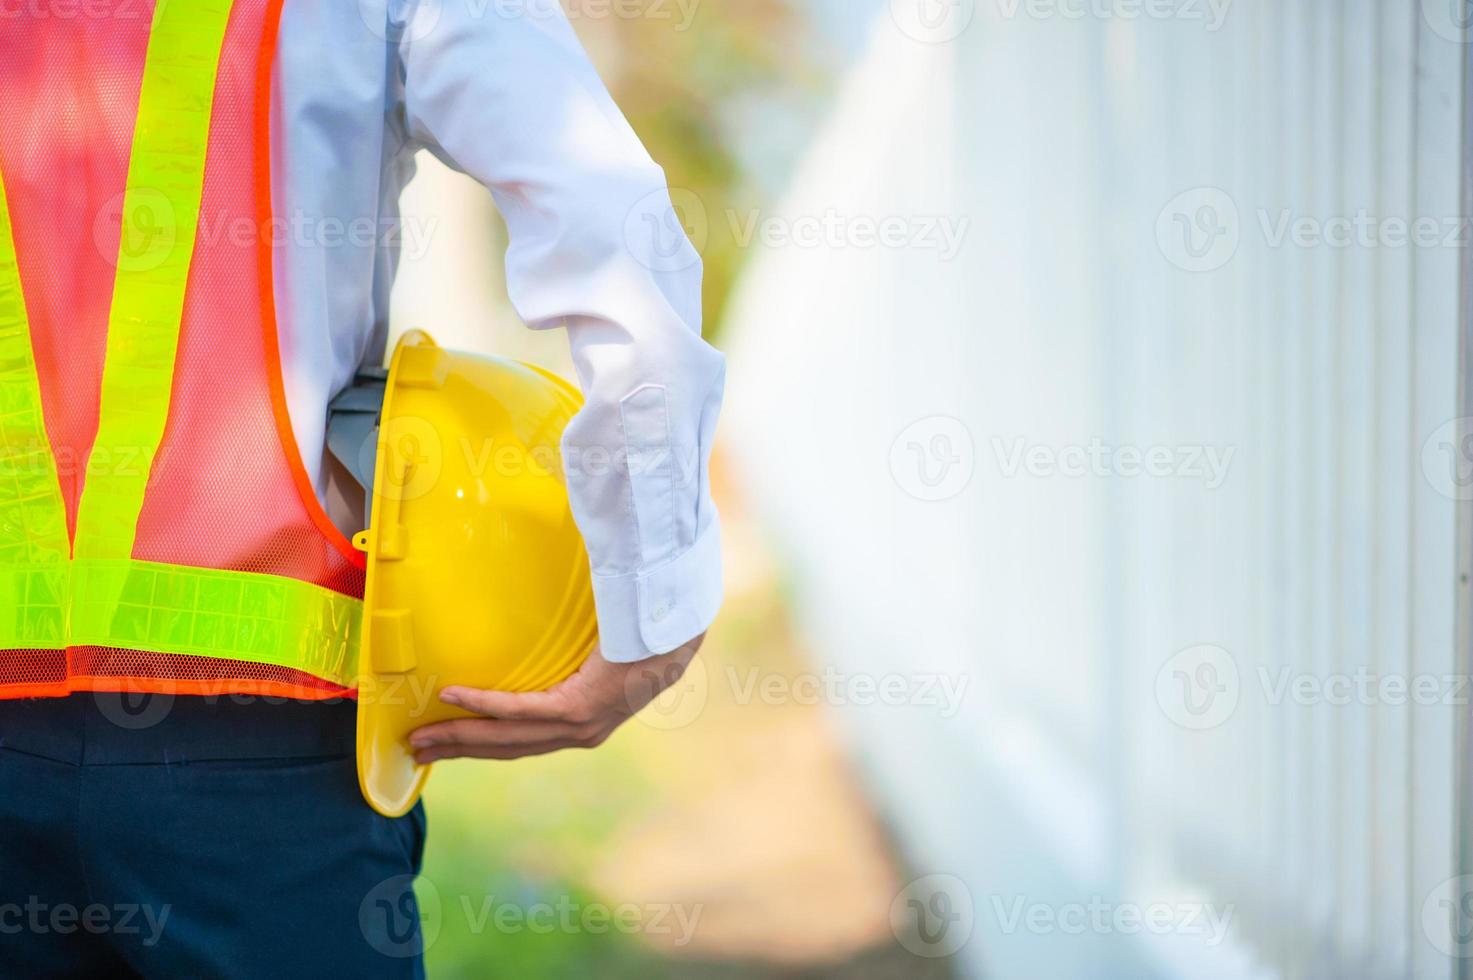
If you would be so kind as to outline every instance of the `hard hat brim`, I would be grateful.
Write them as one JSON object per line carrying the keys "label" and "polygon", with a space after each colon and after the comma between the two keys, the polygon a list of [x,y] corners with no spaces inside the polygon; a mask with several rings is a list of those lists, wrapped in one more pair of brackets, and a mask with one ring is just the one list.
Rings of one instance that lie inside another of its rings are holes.
{"label": "hard hat brim", "polygon": [[390,362],[376,455],[370,527],[354,540],[368,557],[359,671],[358,746],[360,787],[367,802],[384,816],[399,817],[411,810],[425,789],[430,769],[415,762],[408,736],[428,724],[477,716],[438,700],[440,691],[452,684],[512,692],[545,690],[576,672],[597,644],[597,626],[587,552],[573,522],[558,448],[563,429],[582,405],[576,388],[535,366],[441,350],[423,331],[412,331],[400,341]]}

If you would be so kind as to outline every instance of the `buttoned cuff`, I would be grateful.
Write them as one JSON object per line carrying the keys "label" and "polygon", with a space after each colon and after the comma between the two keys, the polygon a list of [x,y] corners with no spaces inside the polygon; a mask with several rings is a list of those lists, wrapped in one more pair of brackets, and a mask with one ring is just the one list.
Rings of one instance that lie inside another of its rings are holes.
{"label": "buttoned cuff", "polygon": [[657,568],[623,576],[593,576],[602,657],[611,663],[633,663],[675,650],[706,631],[715,619],[723,598],[719,517],[714,517],[707,528],[687,551]]}

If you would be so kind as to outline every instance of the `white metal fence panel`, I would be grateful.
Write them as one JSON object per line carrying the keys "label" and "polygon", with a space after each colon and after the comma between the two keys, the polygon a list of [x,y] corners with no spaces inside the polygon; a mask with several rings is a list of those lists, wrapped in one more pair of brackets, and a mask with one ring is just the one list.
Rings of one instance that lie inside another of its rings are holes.
{"label": "white metal fence panel", "polygon": [[[954,717],[925,704],[842,708],[862,759],[919,872],[955,876],[975,916],[962,956],[979,977],[1458,977],[1470,899],[1457,888],[1461,685],[1458,519],[1471,462],[1459,437],[1461,172],[1466,34],[1444,0],[1238,0],[1234,2],[953,4],[951,20],[917,18],[896,0],[777,217],[906,222],[906,246],[771,247],[756,257],[734,319],[729,435],[795,573],[800,613],[817,650],[844,672],[968,684]],[[963,228],[955,254],[926,228]]]}

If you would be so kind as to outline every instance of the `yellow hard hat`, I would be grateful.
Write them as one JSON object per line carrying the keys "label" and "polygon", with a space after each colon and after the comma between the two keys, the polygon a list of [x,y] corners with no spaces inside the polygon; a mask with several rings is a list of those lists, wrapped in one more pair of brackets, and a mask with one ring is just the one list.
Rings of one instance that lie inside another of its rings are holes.
{"label": "yellow hard hat", "polygon": [[438,692],[451,684],[511,692],[545,690],[576,672],[597,643],[596,620],[588,555],[571,513],[559,455],[560,436],[582,403],[575,387],[527,363],[445,350],[417,330],[403,337],[393,353],[378,419],[369,526],[354,542],[368,557],[359,681],[358,754],[360,785],[368,804],[385,816],[398,817],[413,807],[423,791],[429,768],[415,763],[408,736],[423,725],[472,715],[439,701]]}

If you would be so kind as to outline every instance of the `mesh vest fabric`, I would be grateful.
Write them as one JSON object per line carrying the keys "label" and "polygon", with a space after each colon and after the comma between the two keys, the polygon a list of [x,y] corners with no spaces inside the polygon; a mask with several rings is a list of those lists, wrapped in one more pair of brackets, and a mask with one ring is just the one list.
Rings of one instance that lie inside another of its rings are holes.
{"label": "mesh vest fabric", "polygon": [[[0,268],[0,392],[9,421],[0,424],[0,601],[3,636],[0,651],[0,698],[58,696],[87,689],[328,699],[349,693],[364,576],[361,557],[323,513],[301,464],[282,393],[271,277],[273,244],[268,146],[271,64],[281,0],[209,0],[224,20],[208,103],[203,179],[177,330],[138,337],[108,326],[135,312],[124,292],[153,289],[148,252],[154,210],[176,208],[180,195],[129,185],[137,126],[147,126],[148,111],[193,110],[187,85],[174,92],[164,69],[155,71],[148,105],[140,107],[152,32],[192,30],[158,17],[149,2],[106,0],[83,17],[17,15],[0,32],[0,58],[12,97],[0,101],[0,167],[13,242],[12,278],[21,287],[44,433],[27,440],[29,401],[17,372],[24,338],[4,317],[4,268]],[[136,376],[140,391],[160,394],[156,445],[123,415],[138,408],[129,385]],[[168,124],[147,135],[173,153]],[[197,74],[197,53],[186,49],[176,63]],[[120,270],[136,259],[142,270],[125,284]]]}

